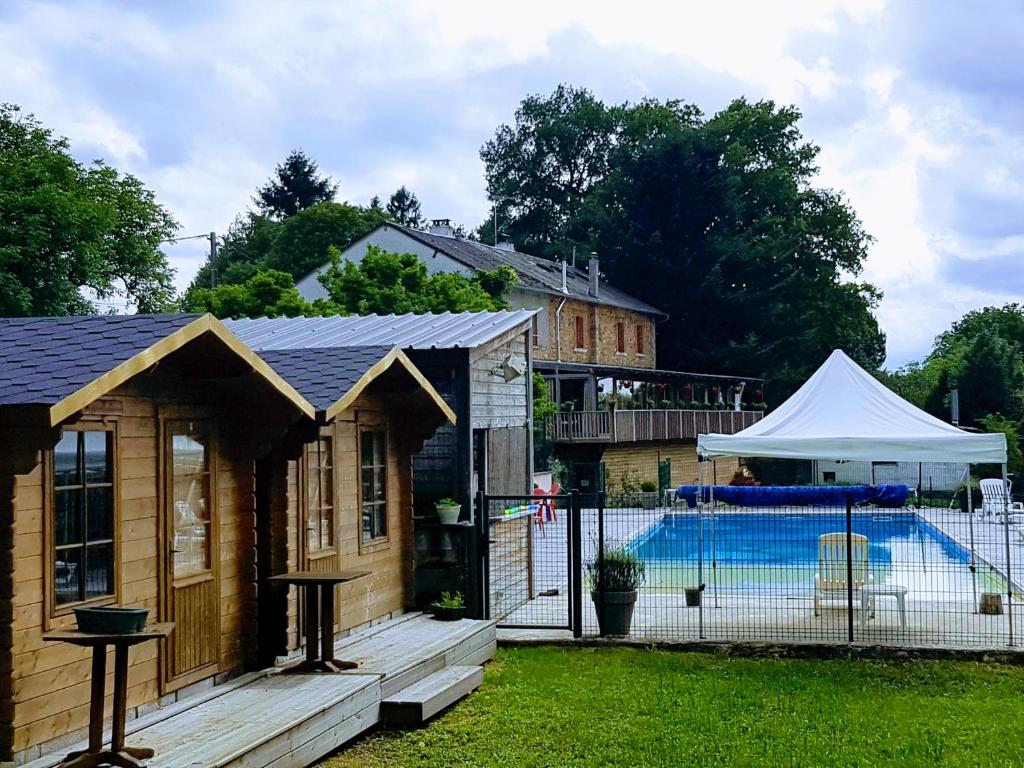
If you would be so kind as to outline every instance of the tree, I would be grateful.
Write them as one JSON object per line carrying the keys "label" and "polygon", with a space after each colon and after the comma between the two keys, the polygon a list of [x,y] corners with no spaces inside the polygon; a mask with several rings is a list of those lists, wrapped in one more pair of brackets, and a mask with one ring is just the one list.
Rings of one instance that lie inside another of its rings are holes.
{"label": "tree", "polygon": [[337,185],[328,177],[321,177],[318,173],[318,165],[301,150],[293,150],[283,162],[276,166],[275,175],[262,187],[257,191],[254,201],[262,214],[270,218],[282,219],[291,216],[318,203],[334,201],[337,191]]}
{"label": "tree", "polygon": [[956,381],[960,411],[960,420],[963,424],[974,425],[989,415],[997,414],[1016,421],[1021,417],[1021,399],[1022,371],[1020,349],[1000,336],[983,333],[975,337],[963,354],[962,362]]}
{"label": "tree", "polygon": [[321,314],[338,314],[325,305],[314,307],[302,299],[295,286],[293,278],[287,273],[276,270],[260,270],[242,284],[223,284],[213,288],[198,288],[190,292],[184,300],[184,310],[191,312],[209,312],[220,318],[295,316]]}
{"label": "tree", "polygon": [[403,185],[392,194],[386,207],[387,216],[397,223],[406,226],[417,228],[422,226],[421,206],[417,196]]}
{"label": "tree", "polygon": [[286,272],[298,281],[330,260],[328,251],[331,246],[342,248],[371,231],[386,220],[380,212],[344,203],[322,202],[305,209],[279,223],[265,263],[266,267]]}
{"label": "tree", "polygon": [[505,266],[472,278],[456,273],[429,274],[426,266],[415,254],[390,252],[370,245],[360,262],[343,261],[337,248],[330,248],[331,265],[319,279],[329,296],[328,304],[342,312],[356,314],[387,314],[497,310],[507,308],[502,295],[517,280],[514,271]]}
{"label": "tree", "polygon": [[[525,98],[512,126],[501,126],[482,150],[490,199],[497,200],[501,227],[522,250],[550,257],[576,255],[579,264],[591,250],[598,252],[611,283],[671,315],[659,334],[659,365],[770,377],[779,397],[788,393],[837,346],[872,370],[884,359],[884,338],[872,313],[881,295],[872,285],[856,282],[870,239],[840,193],[812,186],[818,149],[801,137],[797,109],[739,99],[708,119],[695,106],[672,100],[606,106],[586,90],[561,86],[549,97]],[[493,225],[487,223],[478,232],[493,237]]]}
{"label": "tree", "polygon": [[[241,284],[264,268],[281,224],[260,214],[249,212],[237,216],[219,242],[217,254],[217,284]],[[212,287],[212,270],[208,257],[198,271],[186,292],[186,296],[194,290]]]}
{"label": "tree", "polygon": [[161,311],[173,300],[173,272],[159,247],[179,228],[172,216],[134,176],[122,174],[98,160],[85,167],[72,158],[67,139],[55,136],[32,115],[23,115],[16,105],[0,104],[0,314],[6,316],[63,315],[96,312],[96,307],[82,291],[93,294],[98,301],[123,300],[143,312]]}

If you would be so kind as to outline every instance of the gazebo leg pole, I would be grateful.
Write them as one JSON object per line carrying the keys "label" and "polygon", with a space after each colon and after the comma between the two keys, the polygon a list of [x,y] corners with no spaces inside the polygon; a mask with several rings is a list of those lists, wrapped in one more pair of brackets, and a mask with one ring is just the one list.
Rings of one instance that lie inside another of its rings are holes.
{"label": "gazebo leg pole", "polygon": [[965,475],[965,489],[969,522],[970,550],[970,566],[972,589],[972,613],[978,613],[978,599],[976,577],[977,565],[975,551],[974,520],[973,509],[973,490],[971,486],[971,465],[967,463]]}
{"label": "gazebo leg pole", "polygon": [[1007,464],[1003,463],[1001,467],[1001,473],[1003,485],[1004,501],[1003,517],[1004,527],[1004,537],[1006,561],[1007,601],[1007,608],[1009,639],[1009,645],[1014,646],[1014,629],[1012,595],[1013,595],[1010,537],[1009,531],[1010,525],[1010,502],[1008,481]]}

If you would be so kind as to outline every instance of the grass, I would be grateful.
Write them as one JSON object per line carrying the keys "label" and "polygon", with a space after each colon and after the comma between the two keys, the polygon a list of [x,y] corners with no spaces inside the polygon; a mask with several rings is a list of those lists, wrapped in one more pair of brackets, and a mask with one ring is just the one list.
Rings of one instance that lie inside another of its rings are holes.
{"label": "grass", "polygon": [[324,763],[321,768],[351,768],[369,766],[502,766],[871,766],[1021,766],[1024,759],[1024,668],[964,661],[916,661],[894,662],[730,658],[722,656],[617,648],[538,648],[502,649],[487,669],[483,688],[424,728],[406,732],[375,731]]}

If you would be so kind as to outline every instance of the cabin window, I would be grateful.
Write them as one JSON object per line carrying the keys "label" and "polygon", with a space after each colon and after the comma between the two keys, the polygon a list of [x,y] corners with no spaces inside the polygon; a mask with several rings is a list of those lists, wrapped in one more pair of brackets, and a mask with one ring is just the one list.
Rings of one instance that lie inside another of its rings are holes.
{"label": "cabin window", "polygon": [[175,578],[199,574],[211,570],[211,484],[210,451],[211,437],[208,426],[202,422],[181,422],[187,429],[175,430],[171,436],[172,484],[174,525],[173,570]]}
{"label": "cabin window", "polygon": [[575,347],[579,350],[583,350],[586,348],[585,329],[585,320],[583,316],[575,316]]}
{"label": "cabin window", "polygon": [[646,353],[644,327],[641,325],[636,325],[636,353],[639,355],[643,355]]}
{"label": "cabin window", "polygon": [[541,346],[540,322],[540,318],[539,314],[535,314],[532,318],[531,323],[531,342],[533,346]]}
{"label": "cabin window", "polygon": [[369,429],[361,431],[360,438],[361,493],[362,505],[362,539],[366,541],[387,537],[387,514],[386,435],[383,429]]}
{"label": "cabin window", "polygon": [[112,430],[64,430],[53,452],[52,467],[52,526],[54,605],[59,606],[112,596],[115,592],[114,563],[115,502],[114,497],[114,442]]}
{"label": "cabin window", "polygon": [[316,442],[306,446],[306,507],[307,545],[308,551],[313,552],[330,549],[334,547],[333,465],[332,439],[330,430],[324,430]]}
{"label": "cabin window", "polygon": [[624,323],[618,322],[616,325],[616,352],[619,354],[625,354],[626,350],[625,333],[625,328]]}

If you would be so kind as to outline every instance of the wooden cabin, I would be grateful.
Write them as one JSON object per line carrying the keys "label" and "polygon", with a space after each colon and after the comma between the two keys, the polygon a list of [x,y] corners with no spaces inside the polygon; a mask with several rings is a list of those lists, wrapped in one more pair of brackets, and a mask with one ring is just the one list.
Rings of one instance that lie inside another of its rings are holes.
{"label": "wooden cabin", "polygon": [[476,493],[527,495],[532,491],[533,466],[531,325],[536,312],[521,310],[512,312],[479,312],[349,317],[246,319],[225,321],[232,332],[263,356],[305,349],[309,354],[364,345],[381,344],[400,346],[456,415],[458,420],[437,429],[413,458],[416,602],[422,606],[444,590],[463,591],[474,617],[487,616],[476,526],[439,526],[433,503],[448,496],[462,503],[464,523],[474,522],[473,511]]}
{"label": "wooden cabin", "polygon": [[[262,464],[267,508],[260,517],[268,526],[257,539],[268,544],[259,561],[268,565],[261,576],[298,570],[337,571],[344,568],[371,572],[368,577],[337,587],[335,629],[341,632],[395,615],[414,606],[412,457],[439,426],[455,421],[455,414],[399,348],[374,346],[337,349],[283,350],[262,352],[260,356],[316,407],[318,419],[310,428],[296,430],[276,447]],[[282,622],[262,622],[264,662],[299,649],[300,607],[294,590],[286,597],[275,589],[262,590],[265,601],[261,615],[288,614],[287,637]]]}
{"label": "wooden cabin", "polygon": [[453,415],[400,350],[352,350],[326,359],[264,361],[209,315],[136,316],[0,319],[0,765],[28,762],[80,739],[88,720],[89,650],[41,640],[44,631],[75,627],[74,607],[112,604],[150,608],[150,621],[174,621],[176,627],[166,643],[141,645],[130,653],[128,707],[135,716],[266,662],[295,645],[295,603],[265,584],[266,576],[292,569],[359,565],[372,574],[340,594],[337,624],[344,628],[390,616],[411,602],[411,455],[436,426]]}

